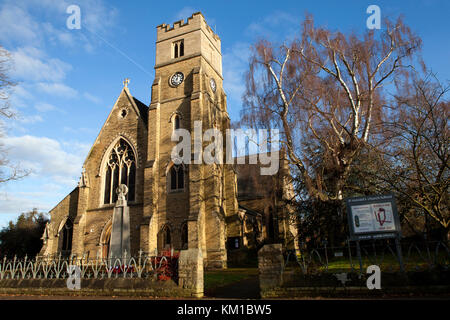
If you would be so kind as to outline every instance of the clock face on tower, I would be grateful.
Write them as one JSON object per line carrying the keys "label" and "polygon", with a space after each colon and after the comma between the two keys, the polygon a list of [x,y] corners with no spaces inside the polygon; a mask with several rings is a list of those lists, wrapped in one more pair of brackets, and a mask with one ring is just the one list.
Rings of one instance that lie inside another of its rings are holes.
{"label": "clock face on tower", "polygon": [[213,92],[217,91],[216,90],[216,83],[214,79],[212,77],[210,80],[210,85]]}
{"label": "clock face on tower", "polygon": [[179,85],[183,82],[184,78],[184,77],[183,73],[180,72],[176,72],[170,77],[169,81],[170,85],[175,87]]}

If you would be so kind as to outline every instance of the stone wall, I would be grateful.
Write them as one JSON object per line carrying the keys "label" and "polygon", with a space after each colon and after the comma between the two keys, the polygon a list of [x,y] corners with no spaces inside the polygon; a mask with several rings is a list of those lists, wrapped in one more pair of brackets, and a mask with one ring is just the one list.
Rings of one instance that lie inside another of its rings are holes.
{"label": "stone wall", "polygon": [[179,287],[173,280],[161,281],[146,279],[129,279],[120,278],[100,279],[82,279],[80,289],[78,290],[71,290],[67,288],[66,279],[4,279],[0,280],[0,294],[20,294],[43,295],[72,295],[87,296],[91,295],[100,296],[138,296],[161,297],[190,297],[194,296],[194,290]]}
{"label": "stone wall", "polygon": [[48,233],[46,236],[49,238],[44,238],[44,244],[40,252],[41,255],[45,255],[57,253],[60,249],[62,242],[62,235],[60,238],[60,234],[64,224],[68,219],[71,219],[73,223],[77,214],[77,208],[79,196],[79,188],[77,187],[53,208],[49,212],[51,216],[51,221],[48,226]]}

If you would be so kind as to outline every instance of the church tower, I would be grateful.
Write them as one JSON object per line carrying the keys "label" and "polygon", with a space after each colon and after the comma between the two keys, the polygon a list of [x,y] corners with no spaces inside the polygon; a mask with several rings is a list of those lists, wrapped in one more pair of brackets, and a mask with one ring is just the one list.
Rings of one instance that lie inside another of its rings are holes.
{"label": "church tower", "polygon": [[[228,164],[226,131],[230,126],[225,93],[223,89],[221,40],[208,25],[202,13],[195,13],[185,21],[181,20],[171,25],[162,24],[157,27],[155,78],[151,88],[151,101],[148,106],[131,95],[126,78],[123,87],[85,160],[79,185],[50,211],[51,219],[43,235],[44,245],[40,254],[86,257],[106,259],[126,253],[134,257],[143,252],[152,255],[188,249],[187,254],[201,253],[205,268],[227,268],[227,260],[235,262],[241,257],[240,247],[256,248],[259,240],[277,240],[276,233],[288,240],[286,227],[279,228],[274,213],[285,210],[284,199],[290,198],[279,188],[287,183],[277,183],[279,177],[260,176],[258,167]],[[191,150],[183,149],[183,163],[173,162],[172,152],[183,139],[190,141]],[[214,154],[224,159],[211,163],[208,159],[215,142],[221,139],[223,152]],[[173,133],[185,132],[178,141],[172,141]],[[263,224],[268,231],[265,237]]]}
{"label": "church tower", "polygon": [[[194,149],[194,140],[199,139],[207,129],[215,128],[221,131],[225,138],[225,130],[229,128],[230,122],[226,107],[226,96],[223,89],[221,43],[220,39],[207,24],[202,13],[195,13],[185,21],[174,22],[173,26],[164,24],[157,26],[155,77],[152,87],[148,118],[148,144],[147,157],[144,170],[144,193],[143,220],[140,227],[141,244],[151,252],[172,249],[198,248],[202,251],[205,267],[220,268],[226,267],[227,256],[226,243],[226,217],[237,215],[236,181],[235,174],[230,165],[222,164],[206,164],[202,159],[202,153]],[[173,132],[177,128],[187,129],[191,134],[191,164],[175,165],[171,159],[171,151],[179,142],[170,140]],[[201,128],[194,133],[194,123],[201,123]],[[202,150],[212,142],[203,140]]]}

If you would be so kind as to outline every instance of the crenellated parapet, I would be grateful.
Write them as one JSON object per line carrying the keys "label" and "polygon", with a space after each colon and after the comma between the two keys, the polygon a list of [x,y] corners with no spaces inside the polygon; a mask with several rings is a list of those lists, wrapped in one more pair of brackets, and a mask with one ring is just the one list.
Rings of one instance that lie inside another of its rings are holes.
{"label": "crenellated parapet", "polygon": [[[221,42],[219,37],[207,23],[202,13],[198,12],[193,14],[186,20],[180,20],[172,24],[162,24],[157,27],[157,32],[155,69],[159,69],[166,66],[181,67],[187,67],[187,70],[177,69],[185,74],[189,73],[192,67],[200,65],[198,62],[183,62],[198,57],[203,57],[203,61],[209,65],[217,75],[216,82],[222,80],[222,65]],[[171,67],[165,69],[173,73],[176,69],[172,70]],[[156,75],[160,76],[158,70]],[[162,76],[167,78],[167,75]]]}
{"label": "crenellated parapet", "polygon": [[197,12],[191,15],[193,16],[188,17],[186,21],[184,19],[174,22],[173,25],[163,23],[157,26],[157,41],[163,40],[168,37],[172,37],[172,34],[178,33],[177,30],[182,29],[187,31],[185,32],[190,32],[194,29],[197,29],[203,27],[208,33],[211,38],[220,43],[220,38],[212,29],[207,23],[205,18],[201,12]]}

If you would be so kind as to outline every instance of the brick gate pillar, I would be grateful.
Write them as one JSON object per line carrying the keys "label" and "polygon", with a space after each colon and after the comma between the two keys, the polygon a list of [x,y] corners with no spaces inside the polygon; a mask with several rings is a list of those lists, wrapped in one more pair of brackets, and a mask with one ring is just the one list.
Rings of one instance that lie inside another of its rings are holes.
{"label": "brick gate pillar", "polygon": [[274,288],[281,286],[282,282],[282,275],[283,265],[284,261],[282,251],[282,244],[267,244],[261,248],[258,252],[258,258],[259,280],[260,284],[261,296],[264,297],[264,292],[269,291]]}
{"label": "brick gate pillar", "polygon": [[181,251],[178,263],[179,286],[192,292],[192,296],[197,298],[203,297],[204,291],[204,274],[203,263],[202,250],[197,248],[192,248],[190,249]]}

